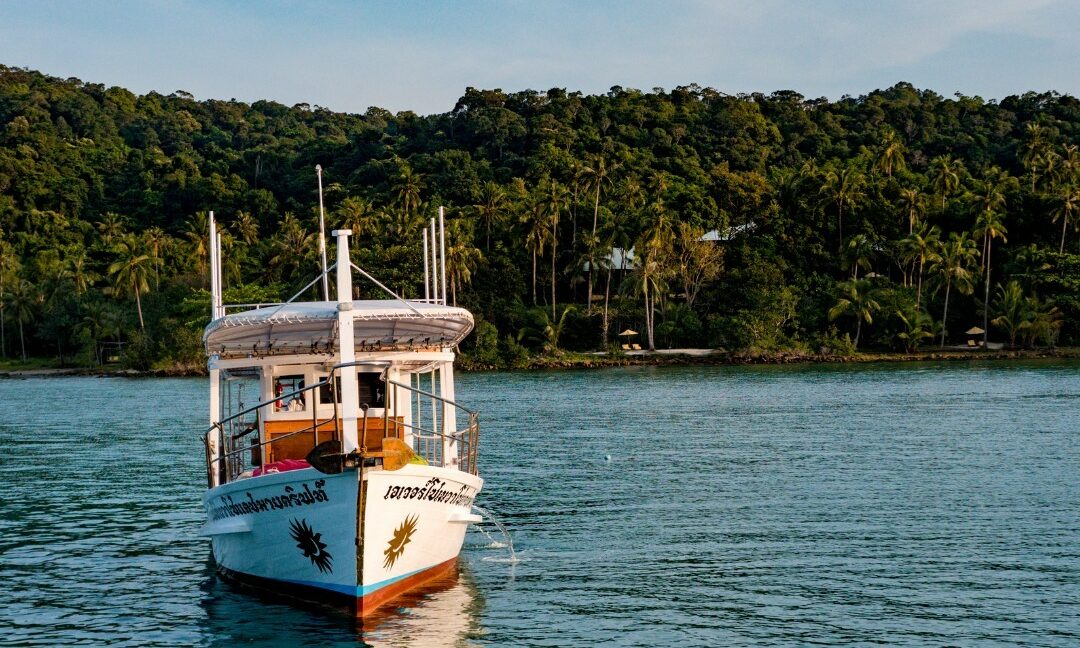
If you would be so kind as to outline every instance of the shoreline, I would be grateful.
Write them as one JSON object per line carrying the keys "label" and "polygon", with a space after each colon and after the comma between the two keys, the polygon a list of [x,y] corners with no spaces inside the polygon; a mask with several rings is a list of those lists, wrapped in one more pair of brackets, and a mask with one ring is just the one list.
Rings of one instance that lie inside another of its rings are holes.
{"label": "shoreline", "polygon": [[[971,351],[939,350],[907,353],[895,352],[869,352],[852,355],[819,354],[796,351],[757,352],[753,351],[728,352],[696,349],[691,353],[646,352],[632,355],[565,353],[559,355],[532,358],[527,365],[520,367],[506,367],[470,363],[467,357],[460,356],[459,368],[462,372],[521,371],[564,369],[591,369],[636,366],[734,366],[800,364],[857,364],[880,363],[1019,361],[1041,359],[1080,359],[1080,346],[1056,349]],[[71,367],[45,367],[0,369],[0,379],[71,376],[102,377],[200,377],[208,375],[205,366],[177,366],[148,370]]]}

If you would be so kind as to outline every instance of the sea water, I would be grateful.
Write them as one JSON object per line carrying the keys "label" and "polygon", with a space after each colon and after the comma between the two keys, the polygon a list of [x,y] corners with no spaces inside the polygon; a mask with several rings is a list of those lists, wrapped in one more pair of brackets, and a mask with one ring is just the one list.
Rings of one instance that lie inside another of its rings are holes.
{"label": "sea water", "polygon": [[7,645],[253,646],[438,645],[531,646],[599,645],[755,646],[823,644],[1080,646],[1080,363],[1050,362],[664,368],[464,374],[457,379],[460,401],[481,411],[480,466],[486,485],[478,501],[506,526],[518,554],[474,531],[467,537],[460,573],[365,629],[335,615],[257,599],[215,579],[207,539],[198,537],[205,478],[200,434],[207,424],[207,381],[200,379],[55,378],[0,381],[0,643]]}

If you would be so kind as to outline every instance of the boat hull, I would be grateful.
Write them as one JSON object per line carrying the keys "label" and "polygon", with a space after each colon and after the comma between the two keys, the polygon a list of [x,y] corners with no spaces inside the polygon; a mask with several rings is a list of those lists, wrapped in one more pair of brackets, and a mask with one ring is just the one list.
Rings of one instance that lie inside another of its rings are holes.
{"label": "boat hull", "polygon": [[397,471],[369,470],[326,475],[309,468],[240,480],[210,490],[203,498],[209,520],[202,533],[211,537],[214,558],[220,573],[226,578],[286,598],[325,605],[364,617],[405,593],[454,569],[468,523],[476,519],[470,512],[472,502],[482,486],[482,479],[458,470],[410,464]]}

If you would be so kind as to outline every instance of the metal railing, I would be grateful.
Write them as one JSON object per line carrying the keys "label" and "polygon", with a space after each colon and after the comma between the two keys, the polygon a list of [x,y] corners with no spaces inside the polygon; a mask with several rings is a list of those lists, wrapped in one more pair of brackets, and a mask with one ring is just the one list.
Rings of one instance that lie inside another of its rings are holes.
{"label": "metal railing", "polygon": [[[335,379],[340,369],[367,366],[388,366],[385,362],[358,361],[334,365],[325,379],[308,386],[281,394],[235,413],[211,425],[202,436],[206,457],[208,485],[213,487],[215,471],[220,484],[235,481],[249,468],[260,464],[264,447],[302,434],[314,433],[313,447],[319,443],[319,433],[332,431],[326,426],[331,423],[334,438],[341,440],[340,400]],[[450,407],[456,422],[457,412],[465,413],[467,420],[465,427],[452,432],[446,431],[446,416],[438,416],[439,430],[416,425],[420,416],[413,418],[413,423],[405,423],[398,403],[393,402],[396,390],[386,389],[382,416],[382,429],[384,436],[404,437],[403,431],[408,431],[412,441],[411,450],[429,464],[453,468],[477,475],[479,426],[477,413],[449,399],[388,378],[385,367],[380,378],[384,383],[431,400],[433,410],[435,401]],[[243,443],[248,436],[259,429],[259,412],[265,408],[301,395],[311,391],[312,424],[307,427],[253,443]],[[334,409],[332,417],[319,419],[314,393],[325,386],[330,387]],[[364,458],[368,452],[365,443],[370,420],[368,406],[362,405],[363,416],[357,423],[359,450],[356,458]],[[217,434],[218,455],[214,457],[211,452],[211,439]],[[259,462],[253,461],[256,454],[261,458]],[[405,400],[411,406],[412,398]]]}

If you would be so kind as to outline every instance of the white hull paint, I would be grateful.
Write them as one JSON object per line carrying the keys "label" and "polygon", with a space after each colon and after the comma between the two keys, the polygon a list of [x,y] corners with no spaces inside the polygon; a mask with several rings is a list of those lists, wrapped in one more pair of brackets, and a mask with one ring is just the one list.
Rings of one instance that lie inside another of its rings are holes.
{"label": "white hull paint", "polygon": [[203,499],[209,520],[202,533],[211,537],[215,561],[223,572],[284,595],[315,600],[332,600],[353,607],[358,616],[366,615],[399,594],[452,567],[460,551],[468,523],[478,521],[471,513],[471,503],[483,485],[480,478],[455,469],[410,464],[396,471],[364,469],[361,487],[355,469],[329,476],[310,468],[233,481],[208,491]]}

